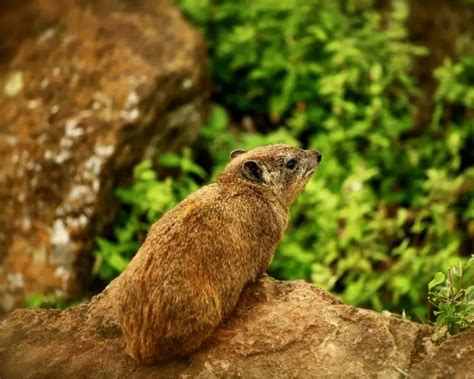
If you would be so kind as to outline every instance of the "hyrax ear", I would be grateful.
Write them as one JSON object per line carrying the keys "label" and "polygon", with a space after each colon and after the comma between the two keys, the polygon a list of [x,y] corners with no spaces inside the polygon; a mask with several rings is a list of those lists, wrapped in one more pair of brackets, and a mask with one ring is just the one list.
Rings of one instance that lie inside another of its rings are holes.
{"label": "hyrax ear", "polygon": [[256,161],[252,160],[246,160],[242,165],[242,170],[245,177],[250,180],[260,182],[264,182],[263,175],[263,170],[261,166]]}
{"label": "hyrax ear", "polygon": [[242,154],[246,152],[246,150],[241,149],[237,149],[232,151],[231,152],[229,156],[231,160]]}

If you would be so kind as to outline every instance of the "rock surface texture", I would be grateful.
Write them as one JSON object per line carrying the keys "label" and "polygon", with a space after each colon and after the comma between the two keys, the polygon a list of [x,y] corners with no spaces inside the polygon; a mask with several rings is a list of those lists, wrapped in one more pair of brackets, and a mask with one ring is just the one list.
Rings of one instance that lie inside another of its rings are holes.
{"label": "rock surface texture", "polygon": [[3,379],[23,377],[36,378],[65,377],[112,378],[118,377],[137,378],[302,378],[341,377],[401,378],[408,376],[412,378],[443,378],[448,377],[465,378],[474,377],[474,367],[468,363],[474,361],[474,333],[469,331],[458,335],[437,346],[431,340],[433,328],[366,310],[347,306],[323,290],[303,282],[281,282],[265,277],[245,289],[234,315],[197,351],[188,358],[157,366],[141,366],[126,355],[122,335],[115,318],[113,300],[114,283],[89,303],[63,311],[51,310],[16,310],[0,323],[0,375]]}
{"label": "rock surface texture", "polygon": [[204,44],[199,34],[185,22],[175,6],[169,0],[137,1],[115,0],[26,0],[22,1],[2,1],[0,5],[0,35],[9,37],[0,40],[0,313],[23,303],[25,297],[34,293],[53,292],[62,296],[75,296],[80,293],[89,276],[92,260],[93,238],[114,214],[113,189],[122,177],[127,177],[132,164],[165,149],[174,150],[194,139],[205,115],[207,100],[207,86]]}

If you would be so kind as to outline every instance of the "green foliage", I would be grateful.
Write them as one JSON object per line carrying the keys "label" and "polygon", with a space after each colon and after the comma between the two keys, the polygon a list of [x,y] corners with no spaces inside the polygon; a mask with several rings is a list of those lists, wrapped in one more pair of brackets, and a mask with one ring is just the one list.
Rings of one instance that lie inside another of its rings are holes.
{"label": "green foliage", "polygon": [[[434,72],[439,85],[433,96],[435,106],[430,124],[416,131],[413,115],[419,88],[410,75],[412,60],[426,50],[408,43],[405,23],[409,10],[405,0],[393,0],[391,10],[382,15],[370,1],[287,0],[276,2],[266,0],[242,1],[178,0],[184,12],[203,32],[208,42],[211,73],[215,84],[215,96],[222,106],[215,106],[201,134],[202,149],[212,158],[211,177],[207,178],[204,169],[194,164],[191,154],[160,156],[160,162],[178,168],[180,176],[158,178],[149,162],[136,167],[134,186],[116,192],[125,205],[112,239],[98,239],[99,274],[107,280],[117,275],[137,249],[151,223],[189,192],[221,171],[231,150],[279,142],[320,150],[324,154],[321,167],[292,208],[290,227],[278,250],[270,271],[280,279],[306,279],[338,294],[347,303],[400,313],[423,319],[427,318],[427,284],[436,272],[466,261],[474,235],[473,150],[474,136],[474,59],[466,57],[455,63],[447,61]],[[238,118],[250,119],[250,132],[237,132],[228,125]]]}
{"label": "green foliage", "polygon": [[[448,276],[441,272],[437,272],[433,279],[428,285],[430,302],[437,310],[433,311],[436,317],[436,324],[438,328],[446,327],[448,333],[452,335],[474,326],[474,256],[472,256],[464,267],[460,264],[454,267],[448,269]],[[464,288],[465,284],[468,287]]]}
{"label": "green foliage", "polygon": [[202,28],[208,40],[213,77],[217,84],[218,97],[230,109],[250,113],[256,121],[264,119],[265,125],[256,125],[263,130],[273,130],[267,134],[241,134],[237,143],[228,132],[222,110],[215,111],[204,133],[206,144],[214,154],[217,170],[221,169],[227,157],[222,154],[234,148],[247,148],[270,141],[295,143],[295,139],[323,152],[323,164],[291,211],[292,226],[279,248],[271,270],[272,274],[285,279],[305,278],[340,294],[347,303],[401,312],[405,308],[409,314],[426,318],[426,285],[434,272],[460,261],[469,252],[463,244],[469,237],[466,224],[473,214],[472,192],[462,192],[462,186],[474,177],[473,169],[461,167],[463,152],[472,133],[473,118],[464,115],[447,123],[443,120],[452,105],[472,109],[473,62],[469,57],[456,64],[448,62],[436,71],[439,86],[434,98],[436,107],[432,123],[422,135],[416,138],[406,138],[406,133],[413,129],[412,108],[413,99],[419,91],[411,78],[409,69],[413,58],[425,50],[407,43],[405,21],[409,11],[405,1],[392,1],[393,11],[383,16],[368,2],[337,2],[288,0],[276,3],[261,0],[252,2],[220,1],[219,5],[203,2],[181,1],[185,13]]}
{"label": "green foliage", "polygon": [[[386,21],[388,27],[383,29],[379,26],[383,21],[380,14],[373,9],[370,1],[359,1],[331,2],[319,0],[286,0],[277,2],[262,0],[250,2],[220,1],[218,5],[208,1],[181,0],[180,3],[186,14],[201,27],[206,36],[211,57],[210,64],[220,101],[233,109],[268,116],[276,123],[283,119],[289,119],[288,124],[295,133],[314,128],[331,129],[343,127],[340,122],[349,123],[354,119],[369,121],[366,125],[359,125],[353,132],[363,135],[367,128],[385,115],[384,108],[387,98],[383,92],[392,85],[391,109],[406,106],[407,98],[396,96],[401,90],[392,86],[394,82],[403,87],[410,86],[411,80],[407,70],[412,55],[424,51],[404,42],[405,31],[404,22],[407,15],[407,8],[404,1],[394,1],[394,10]],[[380,125],[397,128],[396,123]],[[363,106],[354,106],[354,100]]]}

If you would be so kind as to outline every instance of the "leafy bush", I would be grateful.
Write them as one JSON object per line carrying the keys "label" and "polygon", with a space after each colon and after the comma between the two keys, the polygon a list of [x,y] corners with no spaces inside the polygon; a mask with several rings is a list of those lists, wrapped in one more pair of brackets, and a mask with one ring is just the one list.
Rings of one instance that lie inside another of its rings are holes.
{"label": "leafy bush", "polygon": [[[427,51],[406,41],[405,21],[409,11],[405,0],[393,0],[391,12],[380,13],[370,1],[287,0],[276,2],[257,0],[251,2],[178,0],[184,12],[203,32],[208,42],[211,72],[215,85],[215,98],[223,105],[215,107],[201,137],[203,149],[213,158],[212,177],[221,171],[231,150],[278,142],[318,149],[323,153],[323,164],[292,208],[290,228],[280,246],[270,270],[272,275],[284,279],[302,278],[329,289],[351,304],[400,312],[426,320],[427,313],[427,284],[435,273],[464,261],[470,255],[474,236],[473,155],[473,108],[474,60],[469,56],[456,63],[448,61],[434,72],[439,84],[434,96],[434,110],[431,123],[420,132],[414,132],[413,109],[419,89],[409,73],[413,58]],[[109,280],[120,271],[137,248],[149,224],[199,183],[209,179],[199,166],[193,165],[189,152],[182,157],[167,155],[175,166],[181,165],[181,176],[160,180],[154,175],[150,163],[137,167],[135,186],[117,193],[126,206],[112,240],[99,239],[100,274]],[[227,125],[242,120],[252,132],[232,132]],[[139,176],[145,166],[146,178]],[[115,263],[110,262],[112,256],[119,257]]]}
{"label": "leafy bush", "polygon": [[434,313],[436,317],[436,324],[438,328],[446,327],[448,334],[452,335],[474,326],[474,256],[472,256],[464,267],[460,264],[454,267],[448,269],[448,276],[439,271],[428,285],[430,302],[437,310]]}

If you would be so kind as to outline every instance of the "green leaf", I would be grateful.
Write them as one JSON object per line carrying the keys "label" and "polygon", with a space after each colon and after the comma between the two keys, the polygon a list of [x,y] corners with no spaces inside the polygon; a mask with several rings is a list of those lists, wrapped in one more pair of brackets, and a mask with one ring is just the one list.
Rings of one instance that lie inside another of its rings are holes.
{"label": "green leaf", "polygon": [[180,160],[180,158],[177,154],[173,153],[162,153],[158,158],[158,160],[159,164],[165,167],[180,167],[181,158]]}
{"label": "green leaf", "polygon": [[430,290],[436,286],[440,284],[444,283],[445,279],[445,274],[441,272],[437,272],[434,277],[429,283],[428,285],[428,289]]}
{"label": "green leaf", "polygon": [[128,263],[128,260],[124,259],[124,258],[117,254],[113,254],[109,257],[108,262],[108,264],[112,267],[119,272],[121,272],[124,270]]}

